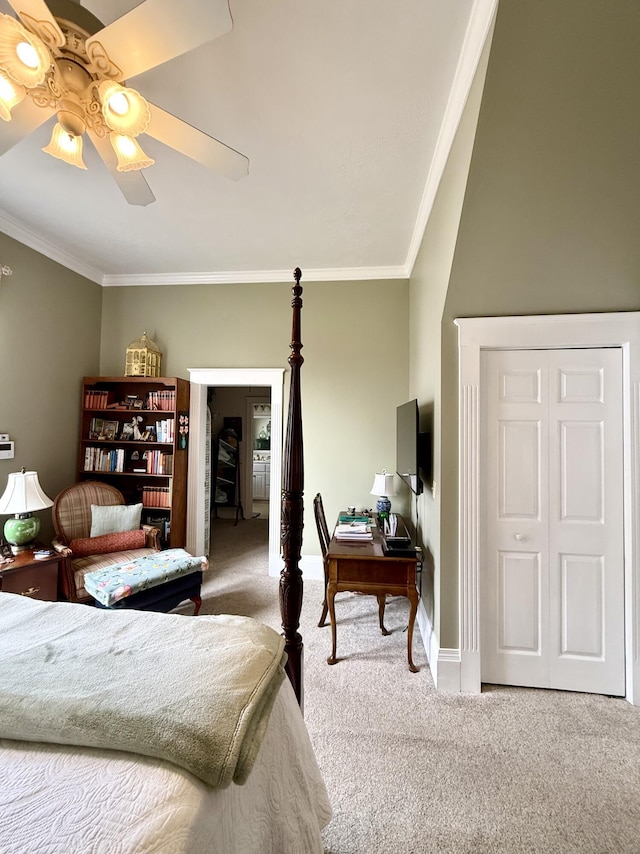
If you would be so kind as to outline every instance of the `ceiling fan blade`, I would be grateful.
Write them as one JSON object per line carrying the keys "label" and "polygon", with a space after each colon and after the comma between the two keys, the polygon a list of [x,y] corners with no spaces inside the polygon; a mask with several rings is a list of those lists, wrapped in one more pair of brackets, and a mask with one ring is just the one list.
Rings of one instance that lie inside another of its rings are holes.
{"label": "ceiling fan blade", "polygon": [[27,28],[36,33],[47,45],[60,47],[65,44],[65,38],[58,24],[44,0],[7,0]]}
{"label": "ceiling fan blade", "polygon": [[5,153],[56,113],[53,108],[37,106],[31,98],[27,97],[13,109],[10,122],[2,122],[0,129],[0,155]]}
{"label": "ceiling fan blade", "polygon": [[145,206],[154,202],[155,198],[141,170],[125,172],[118,172],[116,167],[117,159],[110,142],[108,138],[102,138],[96,135],[92,130],[88,129],[87,134],[129,204],[139,206]]}
{"label": "ceiling fan blade", "polygon": [[87,52],[92,61],[100,67],[100,58],[105,54],[121,73],[119,77],[116,70],[105,72],[116,80],[133,77],[212,40],[231,30],[233,25],[227,0],[146,0],[90,38],[86,41]]}
{"label": "ceiling fan blade", "polygon": [[211,169],[221,173],[232,180],[239,180],[249,173],[249,161],[247,157],[169,113],[150,103],[151,119],[147,134],[179,152]]}

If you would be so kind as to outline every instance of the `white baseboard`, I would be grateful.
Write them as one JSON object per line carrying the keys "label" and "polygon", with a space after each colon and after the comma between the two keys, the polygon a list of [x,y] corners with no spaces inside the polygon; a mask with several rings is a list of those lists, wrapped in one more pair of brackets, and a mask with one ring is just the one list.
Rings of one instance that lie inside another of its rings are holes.
{"label": "white baseboard", "polygon": [[436,689],[442,691],[461,692],[460,672],[461,655],[458,649],[440,648],[438,639],[421,599],[418,606],[417,619],[418,626],[425,650]]}
{"label": "white baseboard", "polygon": [[[300,565],[303,575],[303,580],[317,580],[324,581],[324,573],[322,557],[314,555],[301,555]],[[270,556],[269,571],[269,575],[273,577],[279,577],[284,564],[281,555]]]}

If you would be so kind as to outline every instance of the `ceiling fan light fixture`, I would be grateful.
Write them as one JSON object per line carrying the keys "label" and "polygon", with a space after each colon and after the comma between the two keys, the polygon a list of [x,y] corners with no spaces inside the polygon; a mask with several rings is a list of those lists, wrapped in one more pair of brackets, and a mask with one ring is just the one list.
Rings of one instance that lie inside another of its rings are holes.
{"label": "ceiling fan light fixture", "polygon": [[31,33],[15,19],[8,15],[0,14],[0,68],[13,82],[28,88],[36,87],[44,81],[46,73],[52,62],[51,56],[46,46],[38,37]]}
{"label": "ceiling fan light fixture", "polygon": [[85,170],[87,169],[82,157],[83,141],[82,136],[76,136],[67,132],[58,121],[54,126],[50,143],[45,147],[42,150],[56,158],[60,159],[69,164]]}
{"label": "ceiling fan light fixture", "polygon": [[146,101],[136,90],[122,86],[114,81],[104,80],[98,85],[98,91],[102,107],[102,114],[107,125],[114,133],[127,136],[134,137],[146,131],[149,125],[151,116],[149,105]]}
{"label": "ceiling fan light fixture", "polygon": [[117,171],[124,172],[146,168],[154,164],[154,160],[146,155],[135,138],[125,135],[115,133],[110,135],[110,140],[117,157]]}
{"label": "ceiling fan light fixture", "polygon": [[26,95],[26,89],[10,80],[1,70],[0,72],[0,119],[7,121],[11,121],[11,109],[23,100]]}

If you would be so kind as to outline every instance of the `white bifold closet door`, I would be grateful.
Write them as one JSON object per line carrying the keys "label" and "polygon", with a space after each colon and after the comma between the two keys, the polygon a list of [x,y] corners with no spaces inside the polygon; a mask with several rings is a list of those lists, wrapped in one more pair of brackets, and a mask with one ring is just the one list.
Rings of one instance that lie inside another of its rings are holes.
{"label": "white bifold closet door", "polygon": [[482,682],[625,695],[624,637],[622,351],[618,348],[596,349],[483,351],[481,358],[481,396],[480,475],[482,485],[480,595],[481,617]]}

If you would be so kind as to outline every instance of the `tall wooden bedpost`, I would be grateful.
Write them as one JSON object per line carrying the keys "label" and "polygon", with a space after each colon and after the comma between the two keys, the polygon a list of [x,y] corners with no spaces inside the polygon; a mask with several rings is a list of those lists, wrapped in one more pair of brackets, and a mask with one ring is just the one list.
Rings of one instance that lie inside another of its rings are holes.
{"label": "tall wooden bedpost", "polygon": [[284,566],[281,572],[279,594],[282,625],[288,659],[286,669],[300,706],[303,707],[303,648],[302,637],[298,631],[303,592],[302,572],[299,566],[302,545],[303,521],[304,465],[300,380],[301,367],[304,360],[301,354],[301,315],[302,303],[301,270],[297,267],[293,273],[295,281],[292,291],[292,306],[293,310],[291,352],[288,361],[291,368],[289,406],[284,455],[281,514],[281,543]]}

